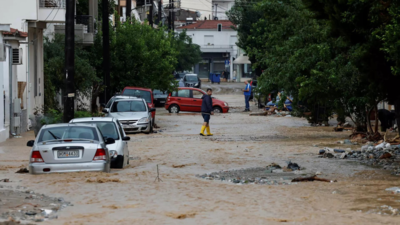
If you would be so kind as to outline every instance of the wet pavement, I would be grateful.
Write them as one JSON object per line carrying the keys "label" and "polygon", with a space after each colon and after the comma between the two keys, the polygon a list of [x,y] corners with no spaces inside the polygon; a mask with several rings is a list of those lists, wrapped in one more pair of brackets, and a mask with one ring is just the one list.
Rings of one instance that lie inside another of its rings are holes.
{"label": "wet pavement", "polygon": [[[202,137],[198,135],[202,122],[201,114],[189,113],[170,114],[162,108],[157,108],[157,123],[160,128],[158,133],[149,135],[140,134],[132,135],[129,148],[131,158],[129,167],[122,169],[113,169],[110,174],[89,172],[60,174],[35,175],[14,173],[19,169],[28,165],[29,148],[25,147],[26,142],[33,138],[33,133],[26,133],[22,139],[12,139],[0,144],[0,180],[6,178],[11,182],[1,183],[5,188],[0,188],[3,194],[20,187],[47,196],[51,199],[62,198],[73,204],[57,212],[57,218],[33,223],[44,224],[225,224],[279,224],[283,222],[290,224],[397,224],[400,219],[396,210],[400,208],[400,195],[385,189],[398,186],[398,176],[391,175],[389,171],[363,165],[355,161],[318,158],[318,152],[321,148],[348,138],[349,132],[333,132],[331,127],[310,127],[305,119],[292,117],[250,117],[248,113],[240,112],[244,104],[239,85],[221,84],[221,91],[215,91],[215,97],[227,102],[238,110],[229,113],[211,116],[211,130],[215,135],[211,137]],[[297,163],[301,168],[300,172],[273,171],[268,174],[267,167],[273,163],[283,167],[288,165],[288,160]],[[332,183],[318,181],[293,183],[288,181],[293,178],[317,174],[321,178],[338,180]],[[20,198],[11,204],[19,205],[32,200]],[[231,176],[225,176],[225,181],[221,181],[221,171],[233,172]],[[162,182],[155,181],[157,174],[157,164]],[[13,209],[11,205],[0,208],[6,211]],[[40,207],[48,206],[52,203],[44,201]],[[252,185],[257,182],[271,185]],[[212,89],[219,90],[215,83]],[[203,83],[203,89],[209,84]]]}

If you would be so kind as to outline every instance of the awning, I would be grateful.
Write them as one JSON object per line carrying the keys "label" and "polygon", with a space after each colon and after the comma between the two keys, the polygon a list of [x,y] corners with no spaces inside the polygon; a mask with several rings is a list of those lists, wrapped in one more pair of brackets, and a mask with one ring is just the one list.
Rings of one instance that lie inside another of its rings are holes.
{"label": "awning", "polygon": [[250,60],[249,60],[248,56],[244,56],[242,55],[240,56],[232,62],[234,63],[232,64],[251,64]]}

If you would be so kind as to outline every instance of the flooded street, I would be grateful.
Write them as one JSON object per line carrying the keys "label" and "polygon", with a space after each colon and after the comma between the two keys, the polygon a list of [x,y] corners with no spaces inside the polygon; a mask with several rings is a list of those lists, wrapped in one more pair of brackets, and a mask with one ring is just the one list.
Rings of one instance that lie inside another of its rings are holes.
{"label": "flooded street", "polygon": [[[396,213],[394,209],[400,208],[400,195],[385,191],[386,188],[400,186],[399,177],[391,175],[389,171],[368,167],[351,160],[343,161],[318,157],[318,150],[326,146],[335,146],[335,141],[347,139],[351,132],[333,132],[331,127],[310,127],[305,118],[264,116],[254,116],[241,112],[244,108],[244,100],[239,89],[241,85],[221,86],[212,85],[215,91],[214,97],[228,102],[232,109],[230,113],[211,116],[210,126],[214,137],[200,137],[199,132],[203,121],[201,115],[197,113],[170,114],[163,108],[157,108],[157,124],[160,128],[157,133],[148,135],[142,134],[130,135],[129,149],[131,158],[129,167],[122,170],[112,169],[111,173],[78,173],[35,175],[14,173],[20,168],[27,166],[30,148],[26,147],[26,141],[34,139],[33,132],[29,132],[22,138],[15,138],[0,144],[0,180],[7,178],[9,182],[0,182],[0,193],[23,187],[28,190],[54,198],[62,198],[71,204],[60,210],[57,219],[46,220],[37,224],[279,224],[283,222],[290,224],[399,224],[400,215],[380,215]],[[287,161],[295,162],[304,169],[301,173],[308,174],[322,173],[318,177],[338,181],[333,183],[323,182],[302,182],[285,185],[237,184],[226,181],[204,179],[195,176],[226,170],[233,170],[267,166],[274,163],[287,167]],[[7,204],[0,200],[0,214],[12,210],[23,203]],[[158,164],[160,182],[155,181],[157,176]],[[252,103],[250,108],[254,111],[258,110]],[[355,149],[362,146],[350,146]],[[203,89],[210,85],[205,83]]]}

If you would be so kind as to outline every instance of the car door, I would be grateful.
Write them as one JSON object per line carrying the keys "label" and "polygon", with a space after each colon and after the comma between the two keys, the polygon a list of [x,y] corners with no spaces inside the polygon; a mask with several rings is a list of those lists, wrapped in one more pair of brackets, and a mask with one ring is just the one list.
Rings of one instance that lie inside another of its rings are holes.
{"label": "car door", "polygon": [[191,97],[191,90],[189,89],[179,89],[177,95],[177,101],[179,104],[180,110],[183,111],[193,111],[192,107],[193,105],[193,101]]}
{"label": "car door", "polygon": [[126,135],[122,127],[121,123],[117,120],[116,123],[118,130],[119,131],[123,146],[124,158],[124,166],[126,165],[129,158],[129,154],[128,143],[127,141],[123,141],[122,138],[126,136]]}
{"label": "car door", "polygon": [[204,93],[200,92],[202,91],[196,90],[192,90],[192,97],[193,107],[192,105],[193,111],[197,112],[201,112],[202,100],[202,96],[203,98]]}

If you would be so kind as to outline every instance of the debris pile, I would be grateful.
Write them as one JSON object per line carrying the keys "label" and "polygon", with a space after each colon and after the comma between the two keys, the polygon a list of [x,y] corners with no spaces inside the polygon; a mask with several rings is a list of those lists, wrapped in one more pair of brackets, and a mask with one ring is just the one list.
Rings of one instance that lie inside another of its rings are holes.
{"label": "debris pile", "polygon": [[400,215],[400,210],[387,205],[384,205],[377,208],[378,209],[373,209],[368,211],[367,214],[373,214],[386,215],[395,216]]}
{"label": "debris pile", "polygon": [[[289,161],[287,166],[283,167],[277,164],[273,163],[271,165],[264,167],[259,167],[243,169],[222,171],[216,172],[200,175],[196,175],[196,177],[201,178],[208,180],[215,180],[231,182],[237,184],[253,184],[276,185],[286,185],[293,184],[293,182],[297,182],[304,181],[302,177],[298,178],[299,175],[308,176],[297,163],[293,163]],[[313,176],[311,180],[310,177],[306,177],[307,181],[311,181],[312,179],[322,181],[327,181],[327,180]]]}
{"label": "debris pile", "polygon": [[360,150],[351,150],[349,149],[345,150],[326,148],[319,150],[319,157],[324,158],[330,158],[349,159],[358,160],[368,165],[373,166],[382,166],[384,169],[393,170],[393,174],[400,175],[400,145],[392,145],[386,142],[379,142],[374,144],[373,142],[367,142],[366,145],[362,146]]}
{"label": "debris pile", "polygon": [[42,222],[47,220],[56,219],[58,218],[58,211],[68,206],[73,206],[71,203],[67,202],[62,198],[54,198],[47,196],[43,194],[39,194],[29,190],[24,190],[26,191],[11,189],[7,189],[3,186],[0,190],[0,200],[1,198],[0,206],[0,219],[9,220],[15,220],[37,222]]}

